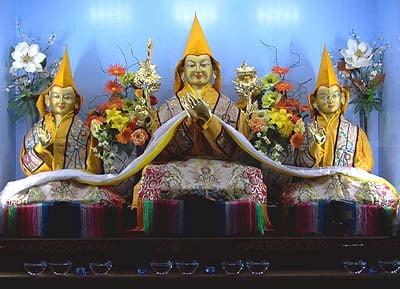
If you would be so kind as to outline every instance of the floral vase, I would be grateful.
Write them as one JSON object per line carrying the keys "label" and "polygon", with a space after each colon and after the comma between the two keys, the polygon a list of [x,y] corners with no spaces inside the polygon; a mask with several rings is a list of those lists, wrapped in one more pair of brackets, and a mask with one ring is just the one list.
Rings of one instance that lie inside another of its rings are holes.
{"label": "floral vase", "polygon": [[368,136],[369,123],[370,113],[366,112],[366,110],[364,109],[360,109],[359,114],[359,125],[363,130],[366,134]]}

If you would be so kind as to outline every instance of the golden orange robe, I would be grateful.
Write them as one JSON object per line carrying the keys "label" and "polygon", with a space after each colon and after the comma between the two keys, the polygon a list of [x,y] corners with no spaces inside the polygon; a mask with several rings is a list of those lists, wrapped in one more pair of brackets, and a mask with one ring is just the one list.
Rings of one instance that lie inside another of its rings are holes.
{"label": "golden orange robe", "polygon": [[[102,165],[101,160],[97,157],[92,149],[96,145],[96,140],[91,136],[89,127],[85,123],[81,121],[77,115],[72,112],[63,117],[57,128],[52,113],[48,113],[30,129],[25,136],[20,155],[20,161],[22,169],[26,175],[30,175],[46,171],[50,171],[62,169],[80,169],[95,173],[102,173]],[[51,134],[51,141],[45,148],[40,144],[37,131],[41,127],[45,129]]]}
{"label": "golden orange robe", "polygon": [[320,113],[316,118],[319,127],[326,129],[326,140],[323,145],[319,145],[311,141],[309,149],[305,151],[303,155],[299,154],[297,161],[300,166],[311,166],[315,167],[332,166],[349,166],[371,171],[373,168],[374,163],[372,150],[366,134],[362,129],[346,120],[343,116],[339,110],[329,120],[325,115]]}
{"label": "golden orange robe", "polygon": [[[157,157],[156,161],[162,162],[166,162],[178,160],[183,160],[195,157],[225,160],[238,160],[241,154],[237,145],[224,130],[219,122],[213,117],[204,124],[187,119],[178,127],[176,134],[161,154]],[[246,136],[248,136],[249,132],[246,120],[242,111],[238,109],[234,102],[227,97],[219,93],[212,87],[208,85],[202,90],[202,99],[208,104],[214,114]],[[182,98],[188,93],[193,93],[189,85],[186,85],[183,89],[178,92],[177,95],[166,101],[160,108],[158,112],[158,116],[159,124],[163,124],[171,118],[181,112],[183,108],[180,102]]]}

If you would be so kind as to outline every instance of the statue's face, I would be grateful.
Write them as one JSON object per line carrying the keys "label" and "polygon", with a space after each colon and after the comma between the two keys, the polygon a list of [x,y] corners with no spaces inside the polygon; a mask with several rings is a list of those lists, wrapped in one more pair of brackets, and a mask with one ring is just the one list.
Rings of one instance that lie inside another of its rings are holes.
{"label": "statue's face", "polygon": [[76,104],[76,99],[77,99],[75,91],[72,87],[68,87],[62,88],[58,86],[55,86],[50,89],[48,96],[46,98],[46,105],[49,106],[52,113],[55,114],[65,115],[75,110]]}
{"label": "statue's face", "polygon": [[317,91],[316,95],[315,104],[317,109],[321,112],[327,115],[330,115],[336,112],[341,109],[341,107],[344,103],[344,95],[341,91],[339,87],[340,86],[335,85],[330,87],[320,86]]}
{"label": "statue's face", "polygon": [[197,56],[193,55],[189,55],[185,57],[184,66],[184,76],[187,82],[193,86],[202,87],[209,83],[211,79],[213,69],[211,59],[209,55],[203,55]]}

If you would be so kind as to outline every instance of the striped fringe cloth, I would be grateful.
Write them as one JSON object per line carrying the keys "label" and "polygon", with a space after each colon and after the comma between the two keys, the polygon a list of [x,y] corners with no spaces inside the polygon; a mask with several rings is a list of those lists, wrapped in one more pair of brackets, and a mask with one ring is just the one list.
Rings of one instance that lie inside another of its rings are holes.
{"label": "striped fringe cloth", "polygon": [[308,235],[358,236],[375,236],[392,235],[393,228],[393,223],[395,218],[396,210],[390,207],[383,207],[375,205],[352,202],[332,201],[320,201],[316,202],[306,202],[297,204],[289,207],[285,207],[284,222],[286,225],[286,234],[303,236]]}
{"label": "striped fringe cloth", "polygon": [[12,206],[5,207],[2,212],[2,232],[4,236],[9,237],[71,237],[94,238],[103,237],[109,234],[122,231],[125,228],[124,223],[124,211],[129,209],[125,207],[109,206],[98,204],[84,204],[77,202],[46,202],[36,204]]}
{"label": "striped fringe cloth", "polygon": [[138,220],[138,225],[137,230],[142,230],[148,234],[163,235],[198,235],[211,234],[231,236],[244,235],[262,235],[272,228],[268,217],[266,205],[244,200],[234,201],[221,201],[217,202],[195,199],[197,200],[143,200],[138,211],[138,218],[142,217],[142,221]]}

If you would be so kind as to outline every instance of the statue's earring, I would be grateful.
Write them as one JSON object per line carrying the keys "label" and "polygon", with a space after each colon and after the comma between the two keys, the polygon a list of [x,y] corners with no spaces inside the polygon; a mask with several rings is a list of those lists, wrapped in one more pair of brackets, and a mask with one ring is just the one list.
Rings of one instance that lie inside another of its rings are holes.
{"label": "statue's earring", "polygon": [[186,83],[186,80],[183,72],[180,77],[182,82]]}

